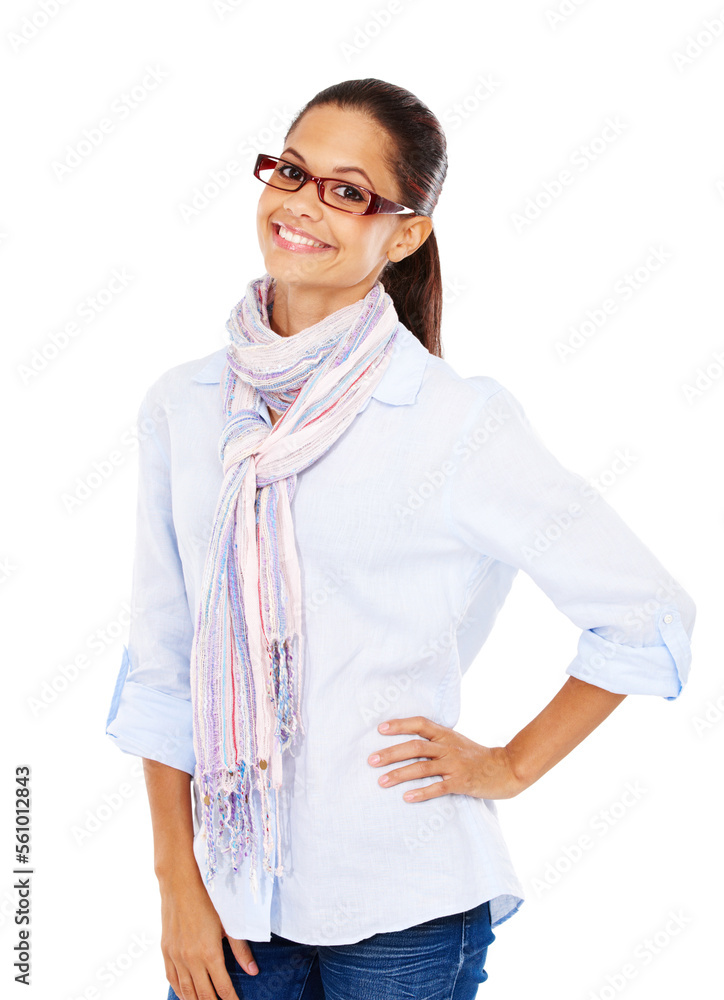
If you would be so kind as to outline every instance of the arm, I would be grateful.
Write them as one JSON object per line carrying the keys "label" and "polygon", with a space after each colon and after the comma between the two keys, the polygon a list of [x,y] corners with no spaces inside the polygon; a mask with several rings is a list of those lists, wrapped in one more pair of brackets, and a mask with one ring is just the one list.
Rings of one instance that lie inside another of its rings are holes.
{"label": "arm", "polygon": [[374,767],[418,757],[431,758],[383,774],[378,780],[390,788],[406,780],[439,775],[443,780],[403,793],[407,801],[421,801],[452,792],[492,799],[513,797],[537,780],[582,741],[629,694],[648,694],[676,700],[687,681],[691,656],[690,639],[695,617],[695,603],[607,502],[581,476],[565,468],[536,436],[516,398],[492,379],[475,377],[466,380],[474,386],[479,397],[470,399],[470,413],[454,445],[444,493],[445,514],[451,533],[479,556],[481,566],[496,561],[526,571],[562,612],[581,629],[577,654],[567,668],[568,680],[547,706],[504,747],[485,747],[423,716],[384,720],[379,731],[387,735],[418,734],[422,739],[385,746],[367,759]]}
{"label": "arm", "polygon": [[190,656],[193,637],[193,628],[173,518],[170,475],[170,435],[165,407],[171,408],[158,384],[150,388],[138,411],[138,483],[131,605],[132,611],[128,644],[124,651],[106,724],[106,734],[121,751],[160,762],[193,775],[195,766],[190,686]]}
{"label": "arm", "polygon": [[515,786],[519,792],[530,786],[555,765],[581,742],[622,702],[626,695],[613,693],[570,675],[560,690],[542,711],[509,742],[505,748]]}
{"label": "arm", "polygon": [[[195,858],[191,782],[195,766],[190,687],[190,658],[193,629],[172,513],[170,470],[170,434],[161,385],[151,387],[139,410],[139,470],[131,625],[106,724],[106,733],[123,752],[142,756],[153,830],[155,870],[161,895],[162,923],[161,945],[168,980],[178,996],[219,995],[225,1000],[239,1000],[225,966],[222,942],[225,932],[205,886]],[[245,940],[228,939],[239,964],[250,974],[255,974],[250,947]]]}
{"label": "arm", "polygon": [[460,441],[477,440],[477,448],[457,451],[455,472],[446,481],[447,514],[451,531],[483,561],[497,561],[525,571],[580,631],[577,654],[565,671],[572,676],[615,694],[653,694],[675,701],[688,678],[691,658],[690,638],[695,620],[695,605],[688,594],[604,498],[583,477],[563,466],[537,436],[516,398],[492,379],[476,377],[467,380],[479,391],[479,399],[470,403],[470,415],[460,433]]}
{"label": "arm", "polygon": [[[226,969],[220,942],[225,932],[203,882],[193,851],[193,824],[189,773],[144,757],[144,773],[151,813],[154,844],[154,868],[159,884],[162,906],[162,933],[161,946],[168,981],[179,996],[198,994],[213,987],[224,1000],[239,1000]],[[232,946],[236,959],[248,974],[256,974],[257,970],[248,941],[235,939]]]}
{"label": "arm", "polygon": [[547,706],[504,747],[466,749],[475,762],[468,771],[479,776],[477,793],[489,798],[510,797],[535,782],[598,726],[628,694],[648,694],[676,700],[688,678],[691,658],[690,639],[697,611],[691,598],[608,503],[579,475],[567,469],[549,452],[530,425],[518,401],[494,380],[477,377],[468,380],[482,393],[482,405],[473,407],[460,439],[480,430],[481,445],[472,455],[464,450],[456,472],[449,478],[448,513],[451,529],[484,560],[497,560],[526,572],[581,631],[576,656],[565,670],[571,676]]}
{"label": "arm", "polygon": [[490,747],[481,745],[452,729],[443,726],[423,716],[387,720],[378,728],[387,735],[418,734],[424,741],[407,741],[382,748],[367,761],[375,767],[408,760],[413,756],[429,758],[429,762],[410,764],[384,774],[385,786],[391,788],[407,780],[438,775],[444,780],[404,793],[405,799],[414,803],[449,793],[460,793],[487,799],[510,799],[527,788],[563,758],[601,723],[626,696],[594,686],[571,675],[550,703],[504,747]]}
{"label": "arm", "polygon": [[194,836],[190,788],[191,776],[186,772],[147,758],[143,758],[144,774],[151,814],[154,848],[154,871],[161,885],[169,883],[174,877],[186,880],[195,875],[201,878],[193,851]]}
{"label": "arm", "polygon": [[423,739],[383,746],[367,759],[375,767],[419,757],[428,759],[383,774],[378,780],[391,788],[403,781],[439,775],[443,780],[403,793],[406,800],[415,802],[454,792],[490,799],[511,798],[537,780],[582,741],[629,694],[649,694],[675,701],[687,680],[691,657],[690,638],[695,618],[695,603],[608,503],[581,476],[565,468],[535,434],[517,400],[495,380],[478,376],[465,380],[475,387],[477,398],[468,397],[471,411],[451,449],[451,471],[445,480],[444,507],[451,533],[479,556],[481,566],[496,561],[526,572],[554,603],[581,631],[576,656],[567,668],[568,680],[547,706],[505,746],[485,747],[423,716],[384,720],[379,731],[388,735],[417,734]]}

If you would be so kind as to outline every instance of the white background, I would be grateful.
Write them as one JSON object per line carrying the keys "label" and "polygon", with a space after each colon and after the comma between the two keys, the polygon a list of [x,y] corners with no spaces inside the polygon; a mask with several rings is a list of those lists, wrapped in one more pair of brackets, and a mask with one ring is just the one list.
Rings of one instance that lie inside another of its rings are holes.
{"label": "white background", "polygon": [[[698,0],[598,0],[554,4],[423,0],[295,3],[48,0],[45,5],[7,1],[2,10],[2,190],[0,266],[4,283],[2,397],[6,470],[0,551],[5,638],[0,916],[3,992],[6,996],[161,1000],[168,990],[159,944],[160,901],[153,871],[150,821],[139,759],[117,752],[103,730],[127,632],[123,606],[130,598],[137,452],[128,444],[142,394],[163,370],[221,347],[228,315],[250,280],[264,273],[253,220],[260,189],[250,170],[257,151],[280,152],[287,119],[320,89],[345,78],[377,76],[413,90],[438,116],[448,134],[450,169],[434,219],[446,288],[443,355],[462,375],[490,374],[517,395],[542,439],[565,465],[602,484],[607,499],[694,598],[698,608],[691,679],[678,701],[632,695],[583,743],[521,796],[498,804],[504,833],[528,897],[521,910],[497,930],[480,996],[667,1000],[719,981],[721,918],[721,660],[713,635],[721,608],[721,449],[724,337],[721,300],[724,185],[721,96],[724,91],[724,9]],[[466,676],[459,731],[485,745],[503,745],[545,706],[566,678],[579,631],[520,573],[489,642]],[[13,779],[21,763],[33,769],[32,987],[14,984]],[[611,296],[618,308],[563,361],[557,347]],[[241,170],[187,222],[181,211],[232,160]],[[68,496],[116,449],[122,460],[87,498],[68,509]],[[57,167],[105,117],[113,128],[62,177]],[[645,943],[665,928],[672,910],[685,916],[677,935],[660,934],[654,956]],[[545,203],[545,187],[566,167],[572,182]],[[624,474],[607,476],[619,449],[636,458]],[[593,843],[574,864],[564,854],[586,832]],[[612,291],[639,267],[639,289],[625,297]],[[620,806],[628,782],[646,790],[633,806]],[[121,293],[104,295],[115,269],[127,275]],[[538,201],[537,217],[520,227],[514,219]],[[653,247],[666,259],[655,271],[645,267]],[[122,94],[133,94],[136,106],[120,114]],[[607,142],[606,119],[618,122],[619,135]],[[74,675],[69,665],[84,652],[88,664]],[[77,332],[63,345],[62,330],[73,321]],[[587,168],[574,166],[587,145]]]}

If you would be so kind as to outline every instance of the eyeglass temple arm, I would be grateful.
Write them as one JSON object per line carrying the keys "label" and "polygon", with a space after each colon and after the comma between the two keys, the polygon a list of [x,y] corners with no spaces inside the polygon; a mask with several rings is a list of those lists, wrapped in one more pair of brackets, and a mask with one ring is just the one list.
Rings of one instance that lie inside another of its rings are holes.
{"label": "eyeglass temple arm", "polygon": [[396,203],[377,194],[373,194],[370,205],[366,214],[377,214],[381,213],[390,214],[396,214],[404,212],[414,215],[419,214],[413,210],[403,205]]}

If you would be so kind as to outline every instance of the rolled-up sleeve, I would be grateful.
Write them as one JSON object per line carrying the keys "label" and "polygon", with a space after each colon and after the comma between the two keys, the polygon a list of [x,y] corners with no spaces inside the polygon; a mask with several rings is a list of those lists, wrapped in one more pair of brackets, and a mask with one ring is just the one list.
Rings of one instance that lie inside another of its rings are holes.
{"label": "rolled-up sleeve", "polygon": [[471,409],[455,445],[455,472],[446,479],[446,504],[452,530],[483,557],[498,560],[526,572],[568,618],[582,630],[575,656],[566,669],[568,674],[615,693],[659,695],[670,701],[678,698],[688,678],[691,660],[691,638],[696,612],[693,600],[603,497],[601,493],[578,474],[563,466],[537,436],[517,399],[494,379],[477,376],[465,379],[479,391],[479,398]]}
{"label": "rolled-up sleeve", "polygon": [[155,383],[145,396],[138,413],[138,486],[129,639],[123,653],[106,723],[106,735],[124,752],[156,760],[193,775],[195,765],[189,671],[193,629],[172,516],[170,477],[170,455],[167,410]]}

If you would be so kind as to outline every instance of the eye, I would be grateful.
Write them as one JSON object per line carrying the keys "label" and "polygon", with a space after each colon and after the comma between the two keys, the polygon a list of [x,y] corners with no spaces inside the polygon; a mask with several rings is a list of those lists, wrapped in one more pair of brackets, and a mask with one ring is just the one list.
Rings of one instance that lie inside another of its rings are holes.
{"label": "eye", "polygon": [[288,163],[280,163],[277,168],[278,173],[285,179],[295,181],[299,180],[303,177],[303,172],[292,164]]}
{"label": "eye", "polygon": [[358,202],[366,202],[368,197],[359,189],[353,185],[341,184],[332,188],[332,192],[335,196],[347,201]]}

